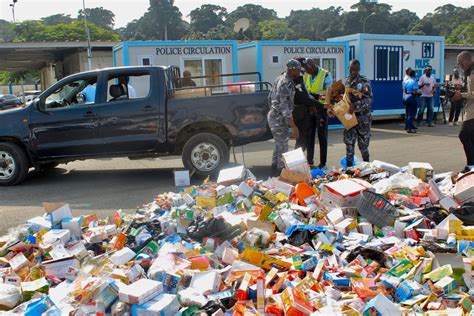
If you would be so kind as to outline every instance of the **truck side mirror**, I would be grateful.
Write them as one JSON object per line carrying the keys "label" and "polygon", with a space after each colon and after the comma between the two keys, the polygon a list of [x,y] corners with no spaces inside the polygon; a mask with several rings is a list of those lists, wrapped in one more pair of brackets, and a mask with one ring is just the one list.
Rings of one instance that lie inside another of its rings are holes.
{"label": "truck side mirror", "polygon": [[44,99],[40,98],[38,98],[37,100],[36,98],[35,105],[36,109],[40,112],[44,112],[45,110],[45,103]]}

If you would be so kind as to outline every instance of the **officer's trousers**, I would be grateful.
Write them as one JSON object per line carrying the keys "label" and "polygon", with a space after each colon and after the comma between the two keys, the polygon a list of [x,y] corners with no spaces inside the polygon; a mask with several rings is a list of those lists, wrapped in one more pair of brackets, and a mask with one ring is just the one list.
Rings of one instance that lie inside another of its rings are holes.
{"label": "officer's trousers", "polygon": [[358,146],[364,161],[369,162],[370,160],[369,146],[371,135],[370,129],[371,129],[371,115],[357,115],[358,125],[354,127],[349,130],[344,130],[344,142],[346,145],[346,159],[347,167],[352,167],[354,163],[355,145],[357,141]]}
{"label": "officer's trousers", "polygon": [[270,129],[273,135],[275,142],[275,146],[272,157],[272,167],[280,170],[284,168],[284,163],[282,157],[282,155],[288,151],[288,142],[290,137],[288,125],[288,119],[281,116],[282,115],[272,109],[267,116]]}

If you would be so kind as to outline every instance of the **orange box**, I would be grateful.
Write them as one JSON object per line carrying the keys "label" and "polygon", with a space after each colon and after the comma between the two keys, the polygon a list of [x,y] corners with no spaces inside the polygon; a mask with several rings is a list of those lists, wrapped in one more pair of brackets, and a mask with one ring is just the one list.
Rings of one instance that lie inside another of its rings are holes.
{"label": "orange box", "polygon": [[203,255],[194,257],[188,259],[191,263],[191,269],[205,270],[209,269],[210,265],[208,258],[206,255]]}
{"label": "orange box", "polygon": [[309,315],[313,312],[313,308],[311,304],[306,300],[302,292],[294,288],[287,288],[282,294],[281,298],[286,316],[298,316]]}

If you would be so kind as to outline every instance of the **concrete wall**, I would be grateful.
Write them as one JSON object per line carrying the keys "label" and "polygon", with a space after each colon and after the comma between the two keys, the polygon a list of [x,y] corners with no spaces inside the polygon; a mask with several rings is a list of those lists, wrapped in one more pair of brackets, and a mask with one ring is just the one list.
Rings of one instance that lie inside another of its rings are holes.
{"label": "concrete wall", "polygon": [[[91,70],[107,68],[113,66],[112,50],[108,51],[92,51]],[[80,72],[89,70],[88,67],[88,60],[86,51],[82,51],[78,53]]]}
{"label": "concrete wall", "polygon": [[124,64],[123,48],[119,48],[115,53],[115,65],[118,66],[123,66]]}

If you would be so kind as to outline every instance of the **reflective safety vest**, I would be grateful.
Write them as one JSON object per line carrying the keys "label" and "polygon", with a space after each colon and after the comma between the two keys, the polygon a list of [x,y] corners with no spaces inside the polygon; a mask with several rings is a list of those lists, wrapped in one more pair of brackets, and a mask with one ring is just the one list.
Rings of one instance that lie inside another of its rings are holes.
{"label": "reflective safety vest", "polygon": [[314,79],[312,81],[311,76],[311,75],[307,73],[305,75],[305,84],[307,89],[310,93],[317,94],[321,94],[325,91],[324,86],[324,82],[326,78],[328,71],[320,67],[318,73]]}

